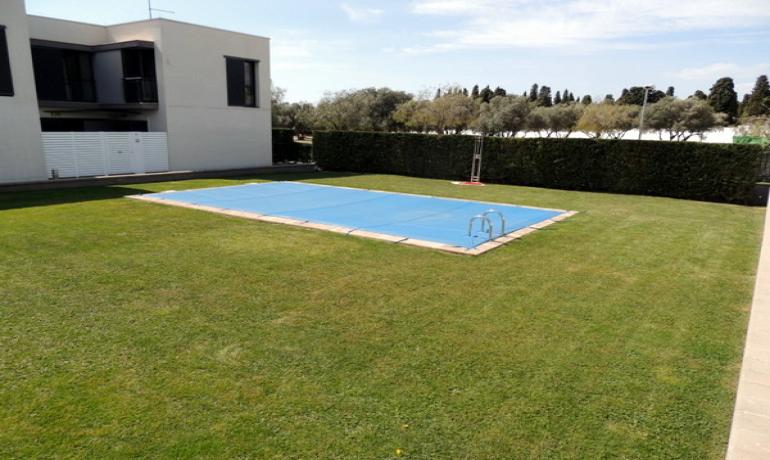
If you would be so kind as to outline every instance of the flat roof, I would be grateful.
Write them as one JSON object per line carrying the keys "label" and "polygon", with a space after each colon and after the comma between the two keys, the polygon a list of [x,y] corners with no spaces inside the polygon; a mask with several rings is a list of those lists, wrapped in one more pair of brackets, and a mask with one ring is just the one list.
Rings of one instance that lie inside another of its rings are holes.
{"label": "flat roof", "polygon": [[223,32],[230,33],[268,40],[270,40],[270,37],[263,36],[237,31],[220,28],[204,25],[181,21],[164,18],[156,18],[132,21],[107,25],[91,23],[80,21],[28,14],[27,17],[56,21],[65,22],[90,26],[95,27],[109,28],[126,25],[159,22],[166,22],[208,29]]}

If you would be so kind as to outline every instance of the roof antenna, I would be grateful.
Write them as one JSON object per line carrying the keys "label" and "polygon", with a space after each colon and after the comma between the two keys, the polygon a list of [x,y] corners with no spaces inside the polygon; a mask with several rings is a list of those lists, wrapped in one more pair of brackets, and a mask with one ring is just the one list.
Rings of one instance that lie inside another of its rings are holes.
{"label": "roof antenna", "polygon": [[155,8],[153,8],[152,4],[152,0],[148,0],[148,7],[149,19],[153,19],[153,13],[154,11],[158,12],[171,14],[175,14],[175,12],[173,11]]}

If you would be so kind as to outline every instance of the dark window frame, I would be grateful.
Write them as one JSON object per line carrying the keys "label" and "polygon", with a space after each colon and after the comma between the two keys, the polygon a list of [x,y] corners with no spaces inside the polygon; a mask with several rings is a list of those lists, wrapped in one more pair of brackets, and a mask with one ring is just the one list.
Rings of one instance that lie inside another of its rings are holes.
{"label": "dark window frame", "polygon": [[1,24],[0,25],[0,71],[5,73],[7,67],[7,82],[5,87],[0,86],[0,96],[13,97],[15,94],[13,82],[13,76],[10,61],[10,53],[6,33],[6,26]]}
{"label": "dark window frame", "polygon": [[48,101],[85,103],[94,103],[98,101],[98,96],[96,88],[96,77],[94,67],[94,57],[92,52],[78,49],[32,45],[33,66],[35,77],[35,83],[39,100]]}
{"label": "dark window frame", "polygon": [[259,61],[254,59],[245,58],[230,56],[224,56],[226,67],[227,105],[231,107],[259,108]]}
{"label": "dark window frame", "polygon": [[122,48],[121,55],[124,101],[128,103],[158,103],[158,97],[156,59],[156,54],[154,48],[138,47],[131,48]]}

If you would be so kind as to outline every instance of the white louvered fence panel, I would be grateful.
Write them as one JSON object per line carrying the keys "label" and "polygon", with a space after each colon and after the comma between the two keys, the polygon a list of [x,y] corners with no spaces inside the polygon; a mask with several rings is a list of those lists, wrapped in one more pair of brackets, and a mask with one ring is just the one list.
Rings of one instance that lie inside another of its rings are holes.
{"label": "white louvered fence panel", "polygon": [[70,178],[118,174],[124,174],[167,171],[169,167],[167,140],[167,134],[162,132],[142,133],[114,132],[44,132],[42,136],[47,168],[50,177]]}
{"label": "white louvered fence panel", "polygon": [[59,132],[52,132],[50,133],[43,133],[43,144],[46,160],[46,164],[49,177],[53,177],[55,173],[60,177],[78,177],[78,171],[73,146],[73,133]]}
{"label": "white louvered fence panel", "polygon": [[140,133],[144,151],[144,166],[146,172],[160,172],[169,170],[168,150],[167,139],[167,134],[160,132],[149,132],[147,133]]}
{"label": "white louvered fence panel", "polygon": [[107,174],[105,162],[103,138],[101,133],[84,132],[80,133],[74,133],[73,138],[73,145],[78,171],[78,177],[98,176]]}
{"label": "white louvered fence panel", "polygon": [[132,153],[130,140],[131,134],[119,132],[110,132],[108,133],[103,133],[107,150],[106,155],[108,161],[109,169],[108,174],[127,174],[137,172],[145,172],[132,170],[131,155]]}

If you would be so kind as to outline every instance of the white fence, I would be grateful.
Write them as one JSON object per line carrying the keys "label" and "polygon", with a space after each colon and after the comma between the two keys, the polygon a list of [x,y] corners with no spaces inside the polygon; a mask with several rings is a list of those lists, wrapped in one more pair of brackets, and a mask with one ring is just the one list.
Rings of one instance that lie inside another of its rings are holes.
{"label": "white fence", "polygon": [[44,132],[42,136],[47,169],[50,178],[68,178],[169,171],[167,134],[163,132]]}

